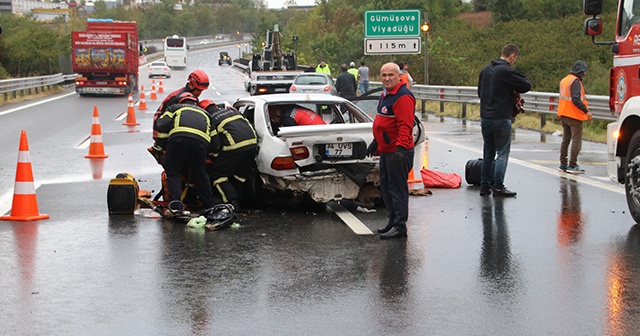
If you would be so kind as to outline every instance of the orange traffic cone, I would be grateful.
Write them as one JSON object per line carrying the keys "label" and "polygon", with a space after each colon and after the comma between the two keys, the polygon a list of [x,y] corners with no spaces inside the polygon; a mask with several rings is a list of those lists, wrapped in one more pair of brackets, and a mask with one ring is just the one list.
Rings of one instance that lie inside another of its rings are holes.
{"label": "orange traffic cone", "polygon": [[141,86],[140,99],[138,109],[139,110],[147,110],[147,108],[144,91],[144,87],[143,85]]}
{"label": "orange traffic cone", "polygon": [[10,215],[1,216],[0,220],[32,221],[51,218],[46,214],[39,214],[34,184],[32,168],[29,156],[29,149],[26,131],[22,130],[20,139],[18,159],[14,189],[13,201]]}
{"label": "orange traffic cone", "polygon": [[159,82],[158,93],[164,93],[163,84],[162,78],[160,78]]}
{"label": "orange traffic cone", "polygon": [[416,179],[415,177],[414,170],[412,167],[408,175],[408,183],[420,183],[423,181],[420,179]]}
{"label": "orange traffic cone", "polygon": [[156,93],[155,84],[155,80],[152,80],[152,87],[150,95],[150,99],[152,100],[156,100],[158,98]]}
{"label": "orange traffic cone", "polygon": [[97,106],[94,105],[94,108],[92,124],[90,144],[89,150],[89,154],[84,157],[86,158],[106,158],[109,156],[105,154],[99,118]]}
{"label": "orange traffic cone", "polygon": [[122,125],[133,126],[139,125],[139,123],[137,123],[135,113],[132,96],[133,95],[129,94],[128,101],[128,105],[126,122]]}

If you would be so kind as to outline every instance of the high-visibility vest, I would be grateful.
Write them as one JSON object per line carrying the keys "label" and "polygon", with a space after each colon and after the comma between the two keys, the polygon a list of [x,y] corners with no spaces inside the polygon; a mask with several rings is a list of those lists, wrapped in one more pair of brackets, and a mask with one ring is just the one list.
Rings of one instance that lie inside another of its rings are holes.
{"label": "high-visibility vest", "polygon": [[408,73],[406,72],[400,74],[400,78],[403,83],[405,83],[406,86],[409,90],[411,87],[411,85],[408,77]]}
{"label": "high-visibility vest", "polygon": [[[557,116],[560,117],[565,116],[577,120],[584,121],[588,119],[587,115],[575,105],[572,101],[571,91],[571,87],[574,81],[579,79],[575,74],[570,74],[561,80],[560,84],[560,88],[558,110]],[[580,80],[581,95],[581,99],[584,105],[588,107],[588,104],[582,83]]]}
{"label": "high-visibility vest", "polygon": [[358,77],[358,70],[354,68],[350,68],[346,71],[352,74],[356,79],[357,81]]}
{"label": "high-visibility vest", "polygon": [[321,65],[318,65],[316,68],[316,72],[319,73],[325,73],[329,75],[331,75],[331,71],[328,65],[329,64],[325,64],[324,68],[323,66],[322,68]]}

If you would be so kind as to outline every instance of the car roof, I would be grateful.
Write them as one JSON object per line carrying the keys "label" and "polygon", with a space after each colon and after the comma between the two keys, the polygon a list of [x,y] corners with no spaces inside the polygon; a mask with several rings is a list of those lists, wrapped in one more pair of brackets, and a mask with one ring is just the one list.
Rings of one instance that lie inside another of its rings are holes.
{"label": "car roof", "polygon": [[252,96],[241,98],[237,101],[261,101],[268,104],[273,103],[304,103],[320,101],[324,102],[337,103],[342,103],[349,102],[347,99],[337,96],[322,94],[290,93],[283,93],[279,94],[275,94]]}
{"label": "car roof", "polygon": [[154,65],[166,65],[166,62],[162,61],[155,61],[151,63],[152,67]]}

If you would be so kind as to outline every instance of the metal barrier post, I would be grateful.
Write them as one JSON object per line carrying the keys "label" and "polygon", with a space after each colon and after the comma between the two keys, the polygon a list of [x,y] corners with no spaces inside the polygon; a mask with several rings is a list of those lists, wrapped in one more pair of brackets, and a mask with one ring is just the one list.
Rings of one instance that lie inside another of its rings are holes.
{"label": "metal barrier post", "polygon": [[467,104],[468,103],[464,102],[462,104],[462,114],[461,118],[464,119],[466,119],[467,109]]}
{"label": "metal barrier post", "polygon": [[541,112],[540,117],[540,127],[543,128],[545,127],[546,123],[546,114],[542,114]]}

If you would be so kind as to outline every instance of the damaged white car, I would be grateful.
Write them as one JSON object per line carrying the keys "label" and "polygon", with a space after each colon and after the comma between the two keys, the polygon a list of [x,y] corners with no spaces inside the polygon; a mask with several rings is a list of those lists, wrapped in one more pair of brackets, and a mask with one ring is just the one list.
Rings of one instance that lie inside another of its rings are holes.
{"label": "damaged white car", "polygon": [[[378,157],[366,157],[367,146],[373,141],[372,129],[373,119],[355,105],[344,98],[321,94],[274,94],[241,98],[233,105],[254,125],[258,139],[259,150],[256,162],[256,175],[248,184],[246,199],[251,202],[290,204],[310,199],[317,203],[325,203],[335,200],[355,200],[365,203],[380,204],[381,198],[378,186]],[[279,127],[272,122],[268,110],[276,107],[285,110],[290,109],[309,110],[324,120],[325,124]]]}

